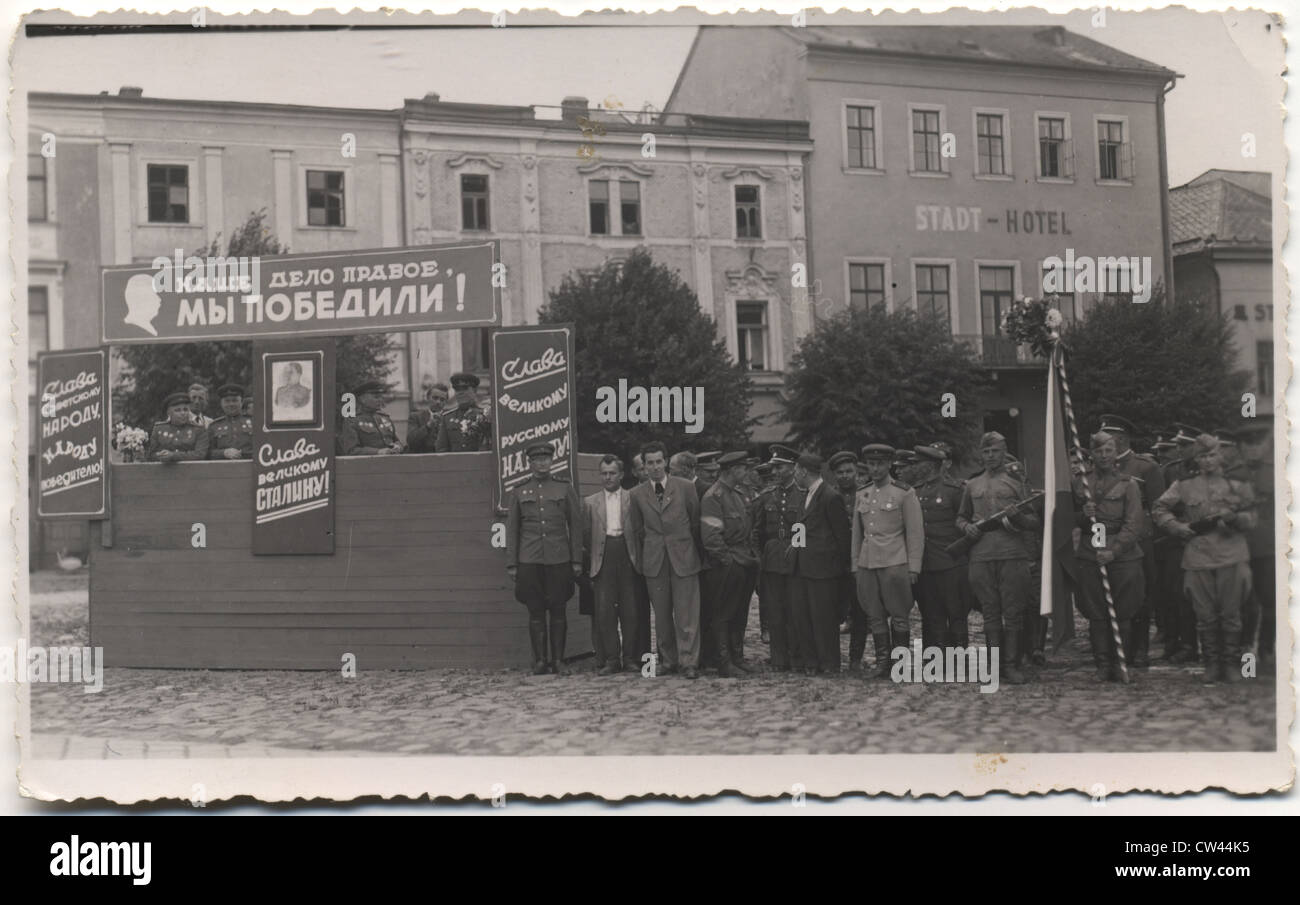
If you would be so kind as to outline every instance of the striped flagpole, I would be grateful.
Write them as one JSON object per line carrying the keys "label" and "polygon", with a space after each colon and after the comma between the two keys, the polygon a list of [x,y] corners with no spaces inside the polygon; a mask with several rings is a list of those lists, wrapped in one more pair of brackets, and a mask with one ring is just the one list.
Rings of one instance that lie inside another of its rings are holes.
{"label": "striped flagpole", "polygon": [[[1082,466],[1082,446],[1072,403],[1064,362],[1059,343],[1059,334],[1053,332],[1051,336],[1053,344],[1052,349],[1052,362],[1058,376],[1062,393],[1063,405],[1076,454]],[[1128,684],[1131,680],[1128,669],[1106,565],[1099,563],[1099,569],[1106,600],[1108,617],[1113,638],[1122,682]],[[1079,475],[1087,503],[1093,503],[1093,494],[1086,472],[1081,466]],[[1083,543],[1090,543],[1092,538],[1084,538]],[[1090,519],[1095,526],[1096,522],[1095,516]]]}

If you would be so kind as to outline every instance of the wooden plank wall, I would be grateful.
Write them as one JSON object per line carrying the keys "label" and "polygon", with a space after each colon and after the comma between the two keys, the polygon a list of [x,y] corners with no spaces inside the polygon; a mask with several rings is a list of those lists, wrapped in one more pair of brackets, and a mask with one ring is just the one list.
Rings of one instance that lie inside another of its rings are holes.
{"label": "wooden plank wall", "polygon": [[[526,611],[516,600],[504,569],[505,551],[491,547],[493,452],[337,459],[336,552],[333,556],[252,556],[251,551],[253,463],[221,462],[113,465],[111,547],[103,547],[99,522],[91,527],[90,624],[92,646],[102,646],[107,666],[190,668],[340,669],[344,653],[356,654],[358,669],[525,666],[530,660]],[[591,652],[589,617],[578,615],[577,595],[569,601],[568,657]],[[598,488],[597,455],[579,456],[580,491]],[[191,546],[193,524],[205,524],[207,548]]]}

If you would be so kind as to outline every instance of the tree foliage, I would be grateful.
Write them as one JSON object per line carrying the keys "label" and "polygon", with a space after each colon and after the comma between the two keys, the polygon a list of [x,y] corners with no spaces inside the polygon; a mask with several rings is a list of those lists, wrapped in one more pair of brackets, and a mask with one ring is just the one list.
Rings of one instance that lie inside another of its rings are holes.
{"label": "tree foliage", "polygon": [[[621,263],[610,260],[598,273],[569,273],[538,314],[540,323],[575,323],[577,405],[579,451],[631,456],[642,443],[661,439],[671,451],[733,448],[747,444],[750,381],[741,367],[732,361],[712,319],[700,310],[697,297],[676,272],[654,262],[648,252],[639,248]],[[703,431],[688,435],[681,423],[602,423],[596,420],[597,388],[617,388],[620,377],[632,386],[704,387]]]}
{"label": "tree foliage", "polygon": [[[868,442],[883,442],[901,448],[939,440],[950,442],[958,452],[970,449],[980,428],[978,394],[988,383],[970,348],[954,341],[947,323],[905,309],[889,313],[878,305],[869,309],[846,310],[818,323],[816,329],[802,340],[786,374],[786,414],[793,442],[826,455],[844,449],[856,452]],[[950,392],[955,398],[954,417],[943,417],[943,399]]]}
{"label": "tree foliage", "polygon": [[1207,430],[1241,424],[1242,397],[1250,375],[1235,369],[1236,354],[1230,321],[1200,299],[1168,299],[1158,286],[1148,303],[1134,303],[1121,298],[1097,302],[1080,322],[1067,327],[1062,334],[1069,353],[1066,365],[1073,405],[1081,432],[1093,429],[1103,413],[1113,413],[1131,420],[1140,435],[1151,437],[1167,428],[1174,421],[1185,421]]}
{"label": "tree foliage", "polygon": [[[116,417],[132,425],[145,427],[164,417],[163,404],[169,394],[186,391],[193,382],[207,386],[212,397],[208,414],[217,416],[219,407],[215,394],[220,385],[233,382],[252,389],[252,343],[248,341],[217,341],[168,344],[125,345],[115,349],[123,365],[114,393]],[[391,369],[391,357],[398,347],[387,333],[337,337],[336,384],[341,391],[367,380],[386,380]],[[266,226],[267,209],[255,211],[230,235],[225,252],[221,250],[219,235],[207,246],[192,253],[197,257],[247,257],[288,254],[289,250]]]}

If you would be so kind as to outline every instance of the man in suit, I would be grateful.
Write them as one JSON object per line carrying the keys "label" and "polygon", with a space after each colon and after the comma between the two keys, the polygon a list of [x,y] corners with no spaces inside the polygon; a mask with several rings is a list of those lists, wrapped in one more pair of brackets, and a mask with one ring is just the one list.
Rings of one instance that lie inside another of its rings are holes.
{"label": "man in suit", "polygon": [[[622,487],[623,463],[617,456],[605,455],[599,465],[602,488],[585,498],[583,523],[584,547],[590,559],[589,573],[594,586],[594,634],[598,649],[605,661],[598,675],[616,675],[622,667],[629,671],[639,671],[638,606],[640,600],[635,587],[641,580],[628,539],[630,524],[631,494]],[[620,627],[622,632],[621,647],[619,633]]]}
{"label": "man in suit", "polygon": [[820,456],[806,452],[798,458],[795,469],[795,482],[807,492],[798,524],[803,526],[803,546],[793,546],[793,576],[791,591],[792,614],[805,660],[805,671],[811,674],[837,674],[840,667],[838,620],[838,595],[842,585],[842,577],[850,567],[850,523],[841,494],[825,484],[821,476],[823,464]]}
{"label": "man in suit", "polygon": [[700,650],[699,621],[699,574],[701,570],[700,507],[694,484],[687,480],[666,474],[667,454],[663,444],[655,440],[641,450],[648,481],[633,489],[630,516],[634,541],[633,557],[641,566],[650,596],[659,647],[663,655],[663,671],[670,674],[680,668],[684,677],[697,679]]}

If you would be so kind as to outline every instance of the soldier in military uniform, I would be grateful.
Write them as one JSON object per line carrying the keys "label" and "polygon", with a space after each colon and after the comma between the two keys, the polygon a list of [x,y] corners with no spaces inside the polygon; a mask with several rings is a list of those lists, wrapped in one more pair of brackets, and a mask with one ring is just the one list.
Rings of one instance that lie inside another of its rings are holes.
{"label": "soldier in military uniform", "polygon": [[[1041,578],[1042,538],[1040,530],[1022,531],[1020,536],[1026,547],[1030,571],[1030,597],[1025,609],[1016,666],[1023,666],[1026,660],[1037,666],[1043,666],[1046,662],[1044,651],[1048,621],[1041,616]],[[1023,464],[1010,453],[1007,457],[1006,473],[1020,483],[1023,496],[1029,496],[1032,492]]]}
{"label": "soldier in military uniform", "polygon": [[398,439],[395,427],[388,415],[379,410],[383,403],[384,384],[374,381],[360,384],[354,391],[358,413],[354,416],[344,417],[336,445],[339,456],[397,454],[403,452],[403,445]]}
{"label": "soldier in military uniform", "polygon": [[152,428],[148,448],[148,460],[157,462],[200,461],[207,458],[210,441],[208,430],[193,423],[190,396],[186,393],[175,393],[167,397],[165,404],[167,420],[155,424]]}
{"label": "soldier in military uniform", "polygon": [[956,525],[974,542],[969,554],[971,587],[980,603],[984,619],[986,644],[990,649],[999,649],[1000,670],[1004,678],[1016,685],[1027,680],[1016,664],[1020,648],[1025,609],[1032,598],[1029,553],[1020,533],[1041,529],[1041,519],[1031,512],[1018,512],[1001,516],[999,526],[985,533],[976,523],[992,518],[1025,498],[1024,485],[1006,472],[1007,449],[1004,436],[994,430],[981,436],[980,453],[985,469],[967,482],[957,516]]}
{"label": "soldier in military uniform", "polygon": [[[515,598],[528,608],[530,640],[533,657],[533,675],[546,673],[567,674],[569,670],[563,659],[567,626],[565,608],[583,568],[583,532],[581,503],[573,486],[565,479],[551,474],[555,448],[547,441],[528,445],[525,451],[531,471],[529,479],[514,489],[507,504],[507,573],[515,585]],[[550,638],[547,645],[548,618]]]}
{"label": "soldier in military uniform", "polygon": [[913,603],[913,589],[922,570],[925,537],[922,511],[915,492],[907,485],[889,476],[890,463],[895,459],[895,450],[887,444],[875,443],[863,447],[862,458],[868,465],[873,483],[858,493],[852,519],[852,543],[851,570],[855,575],[858,603],[867,615],[875,649],[877,678],[888,678],[891,670],[890,651],[899,647],[907,648],[910,643],[910,614]]}
{"label": "soldier in military uniform", "polygon": [[793,569],[790,542],[792,525],[800,520],[805,493],[795,483],[793,473],[797,453],[785,446],[773,445],[770,449],[774,483],[771,489],[761,494],[755,504],[756,548],[759,553],[763,592],[761,600],[767,611],[767,621],[770,640],[770,663],[775,671],[786,672],[792,667],[797,670],[815,663],[815,657],[809,657],[806,663],[798,645],[798,637],[791,618],[790,582]]}
{"label": "soldier in military uniform", "polygon": [[[850,637],[848,670],[853,673],[860,672],[869,630],[867,616],[857,602],[855,575],[851,572],[843,576],[839,595],[840,601],[839,619],[840,623],[840,634],[848,633]],[[851,526],[858,490],[858,456],[850,451],[837,451],[827,462],[835,481],[835,488],[844,499],[845,511]]]}
{"label": "soldier in military uniform", "polygon": [[[751,522],[757,526],[761,511],[761,502],[765,494],[769,493],[774,488],[773,466],[770,462],[760,462],[752,471],[758,476],[761,486],[751,505]],[[758,596],[761,643],[770,644],[770,636],[768,624],[768,605],[765,599],[761,568],[755,567],[755,592]]]}
{"label": "soldier in military uniform", "polygon": [[[1198,660],[1195,611],[1184,590],[1184,577],[1181,563],[1185,545],[1184,540],[1171,533],[1161,531],[1155,541],[1158,576],[1157,591],[1165,611],[1164,645],[1161,657],[1176,665],[1194,662]],[[1173,448],[1169,453],[1169,462],[1162,468],[1162,475],[1166,488],[1172,487],[1175,482],[1196,475],[1194,451],[1195,438],[1204,432],[1189,424],[1178,422],[1169,431]]]}
{"label": "soldier in military uniform", "polygon": [[210,441],[209,457],[213,459],[230,459],[251,458],[253,451],[253,422],[251,417],[242,413],[244,387],[228,384],[219,388],[218,393],[224,417],[214,420],[209,427]]}
{"label": "soldier in military uniform", "polygon": [[476,390],[480,379],[475,375],[467,373],[452,374],[450,380],[455,396],[455,404],[441,411],[435,447],[437,452],[466,452],[491,449],[491,422],[477,402]]}
{"label": "soldier in military uniform", "polygon": [[1185,591],[1194,606],[1205,668],[1204,684],[1241,681],[1242,606],[1252,587],[1249,547],[1245,535],[1257,525],[1254,495],[1249,484],[1225,477],[1218,439],[1206,433],[1197,437],[1194,445],[1198,475],[1176,481],[1153,506],[1153,515],[1159,527],[1187,541],[1182,558]]}
{"label": "soldier in military uniform", "polygon": [[1255,602],[1252,612],[1255,624],[1246,623],[1243,627],[1243,637],[1248,647],[1251,639],[1256,639],[1256,649],[1261,665],[1273,662],[1276,637],[1276,570],[1275,551],[1273,434],[1268,426],[1255,426],[1237,431],[1239,443],[1239,462],[1237,469],[1226,472],[1230,477],[1248,481],[1258,502],[1256,526],[1247,534]]}
{"label": "soldier in military uniform", "polygon": [[[1134,622],[1143,605],[1144,583],[1141,538],[1144,520],[1138,481],[1117,468],[1118,450],[1114,437],[1106,431],[1091,436],[1093,471],[1087,478],[1091,502],[1079,475],[1073,479],[1074,503],[1084,540],[1075,551],[1084,615],[1089,619],[1089,636],[1099,681],[1119,680],[1118,661],[1100,567],[1105,566],[1126,661],[1131,663],[1137,649],[1136,633],[1141,630]],[[1100,524],[1105,531],[1098,534],[1093,524]],[[1097,546],[1095,538],[1104,538],[1104,544]]]}
{"label": "soldier in military uniform", "polygon": [[1150,629],[1158,588],[1154,550],[1155,529],[1150,517],[1151,508],[1165,489],[1163,471],[1153,457],[1132,451],[1130,443],[1136,429],[1128,420],[1113,414],[1102,414],[1100,430],[1114,437],[1117,451],[1116,469],[1137,479],[1142,499],[1143,511],[1142,535],[1140,539],[1144,562],[1144,588],[1143,605],[1135,617],[1133,626],[1135,641],[1133,666],[1140,669],[1149,667],[1149,643]]}
{"label": "soldier in military uniform", "polygon": [[967,622],[968,600],[961,587],[961,574],[969,568],[964,555],[955,557],[945,551],[947,546],[962,538],[963,534],[956,526],[956,517],[962,494],[962,484],[941,474],[941,469],[945,456],[942,450],[929,446],[917,446],[914,451],[919,459],[913,470],[914,490],[921,507],[925,539],[921,573],[916,585],[916,596],[921,611],[923,648],[938,647],[967,647],[969,643]]}
{"label": "soldier in military uniform", "polygon": [[912,486],[913,482],[912,472],[917,460],[916,454],[912,450],[904,449],[899,449],[895,451],[893,464],[891,470],[891,476],[901,483]]}
{"label": "soldier in military uniform", "polygon": [[694,481],[699,499],[703,498],[704,494],[717,479],[719,468],[717,460],[722,455],[721,451],[706,451],[696,454],[696,471]]}
{"label": "soldier in military uniform", "polygon": [[711,636],[716,647],[715,656],[719,676],[729,677],[737,670],[743,673],[751,672],[743,659],[743,653],[734,647],[733,642],[737,630],[735,624],[746,617],[753,584],[752,574],[757,571],[759,561],[754,546],[751,501],[740,491],[748,470],[745,452],[729,452],[720,457],[721,472],[718,481],[710,487],[701,503],[701,537],[708,569],[705,580],[709,583],[713,625]]}

